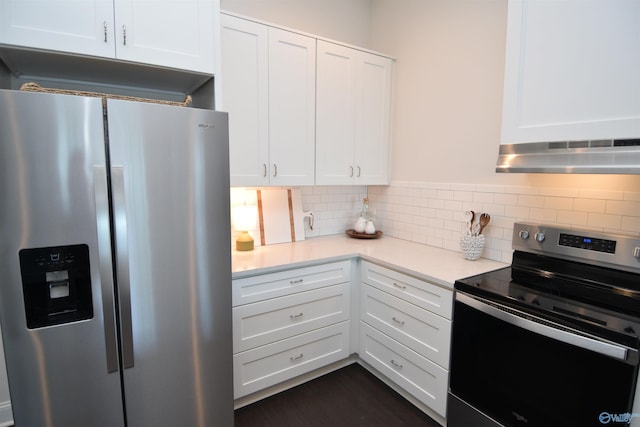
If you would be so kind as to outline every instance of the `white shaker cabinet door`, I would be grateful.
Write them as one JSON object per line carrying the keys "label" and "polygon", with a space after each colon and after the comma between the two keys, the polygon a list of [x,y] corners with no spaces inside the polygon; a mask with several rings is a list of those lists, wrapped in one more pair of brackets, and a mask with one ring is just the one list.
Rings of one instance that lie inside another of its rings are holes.
{"label": "white shaker cabinet door", "polygon": [[316,185],[388,185],[389,173],[389,155],[391,88],[392,78],[392,59],[334,43],[318,40],[317,111],[316,150]]}
{"label": "white shaker cabinet door", "polygon": [[355,155],[356,173],[356,184],[367,185],[389,185],[390,143],[390,121],[392,73],[392,60],[388,58],[363,52],[361,52],[361,71],[358,89],[358,110],[356,120],[358,132]]}
{"label": "white shaker cabinet door", "polygon": [[145,1],[131,0],[114,0],[116,29],[115,34],[117,59],[157,65],[179,69],[185,69],[210,74],[214,74],[214,41],[218,36],[214,30],[214,14],[219,13],[219,4],[217,0],[149,0]]}
{"label": "white shaker cabinet door", "polygon": [[315,144],[316,39],[295,33],[271,27],[269,31],[269,109],[270,181],[272,185],[314,185]]}
{"label": "white shaker cabinet door", "polygon": [[640,136],[640,12],[640,2],[633,0],[509,0],[502,134],[502,143],[512,143],[621,138],[636,138]]}
{"label": "white shaker cabinet door", "polygon": [[357,91],[358,51],[345,46],[319,40],[317,54],[317,97],[316,162],[316,185],[349,185],[353,184],[356,171],[354,162],[356,135],[356,103]]}
{"label": "white shaker cabinet door", "polygon": [[35,1],[13,0],[0,0],[0,43],[10,45],[68,52],[103,57],[113,58],[115,54],[113,0],[63,0],[55,1],[45,0]]}
{"label": "white shaker cabinet door", "polygon": [[223,14],[221,18],[222,86],[222,110],[229,113],[230,179],[232,186],[269,186],[269,152],[268,69],[268,26]]}

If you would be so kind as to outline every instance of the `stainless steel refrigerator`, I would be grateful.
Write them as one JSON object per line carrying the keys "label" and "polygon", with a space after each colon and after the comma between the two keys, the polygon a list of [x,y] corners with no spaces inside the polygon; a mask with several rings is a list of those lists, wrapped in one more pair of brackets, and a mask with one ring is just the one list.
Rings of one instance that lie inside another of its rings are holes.
{"label": "stainless steel refrigerator", "polygon": [[0,315],[14,419],[17,427],[233,426],[231,315],[231,272],[229,218],[228,115],[208,110],[108,99],[104,108],[100,98],[0,90]]}

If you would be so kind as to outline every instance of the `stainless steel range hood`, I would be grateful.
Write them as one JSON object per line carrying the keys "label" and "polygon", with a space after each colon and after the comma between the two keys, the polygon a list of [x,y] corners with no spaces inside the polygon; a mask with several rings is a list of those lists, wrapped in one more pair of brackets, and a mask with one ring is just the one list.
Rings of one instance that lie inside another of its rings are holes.
{"label": "stainless steel range hood", "polygon": [[640,174],[640,139],[613,139],[609,140],[594,140],[505,144],[500,145],[499,155],[495,172],[512,173],[555,173],[600,174]]}

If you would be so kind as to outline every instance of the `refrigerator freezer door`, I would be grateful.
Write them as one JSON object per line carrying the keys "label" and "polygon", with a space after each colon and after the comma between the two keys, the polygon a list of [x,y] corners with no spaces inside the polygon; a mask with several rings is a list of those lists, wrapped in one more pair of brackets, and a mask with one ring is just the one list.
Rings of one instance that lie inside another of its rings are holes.
{"label": "refrigerator freezer door", "polygon": [[[15,424],[19,426],[66,426],[84,425],[112,427],[124,424],[120,383],[115,354],[115,327],[112,321],[114,312],[110,299],[103,300],[103,293],[112,295],[112,282],[110,244],[100,247],[97,219],[103,240],[109,240],[108,212],[96,210],[107,197],[102,105],[101,99],[0,90],[0,256],[0,315]],[[33,292],[36,308],[38,321],[28,325],[23,285]]]}
{"label": "refrigerator freezer door", "polygon": [[132,426],[233,426],[232,350],[231,337],[231,280],[227,114],[206,110],[109,100],[107,107],[115,229],[117,276],[120,302],[124,369],[124,386],[128,424]]}

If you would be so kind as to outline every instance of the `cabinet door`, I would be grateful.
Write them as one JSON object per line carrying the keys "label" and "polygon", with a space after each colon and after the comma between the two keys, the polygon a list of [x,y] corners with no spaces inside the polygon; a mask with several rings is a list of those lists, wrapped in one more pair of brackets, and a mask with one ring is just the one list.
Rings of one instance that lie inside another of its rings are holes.
{"label": "cabinet door", "polygon": [[179,1],[161,0],[146,1],[126,0],[114,0],[116,28],[116,55],[118,59],[126,60],[200,72],[210,74],[214,74],[214,14],[220,10],[215,0],[183,0]]}
{"label": "cabinet door", "polygon": [[318,40],[317,112],[316,149],[316,184],[327,185],[343,184],[384,185],[389,183],[389,132],[392,73],[392,60],[381,56]]}
{"label": "cabinet door", "polygon": [[57,1],[43,0],[35,1],[13,0],[0,0],[0,43],[4,44],[75,53],[103,57],[114,57],[115,53],[113,32],[114,28],[113,0],[61,0]]}
{"label": "cabinet door", "polygon": [[269,184],[268,167],[269,163],[268,106],[268,28],[264,25],[222,14],[221,18],[222,96],[222,110],[229,113],[230,179],[232,186],[265,186]]}
{"label": "cabinet door", "polygon": [[270,181],[272,185],[314,185],[315,147],[315,123],[316,39],[295,33],[269,27],[269,136],[270,158]]}
{"label": "cabinet door", "polygon": [[358,91],[358,107],[356,119],[358,133],[355,152],[356,184],[367,185],[389,185],[389,172],[390,152],[389,148],[392,71],[392,60],[381,56],[360,52],[361,60],[360,64],[361,68]]}
{"label": "cabinet door", "polygon": [[354,159],[356,135],[356,107],[358,59],[358,51],[344,46],[318,40],[317,45],[317,92],[316,109],[316,185],[346,185],[353,184],[355,173]]}
{"label": "cabinet door", "polygon": [[509,0],[502,136],[503,143],[640,137],[640,24],[640,2],[625,0],[577,0],[555,1],[533,0]]}

